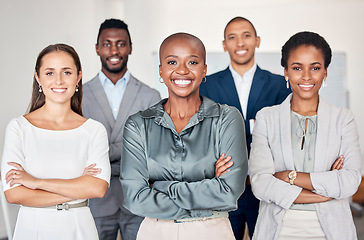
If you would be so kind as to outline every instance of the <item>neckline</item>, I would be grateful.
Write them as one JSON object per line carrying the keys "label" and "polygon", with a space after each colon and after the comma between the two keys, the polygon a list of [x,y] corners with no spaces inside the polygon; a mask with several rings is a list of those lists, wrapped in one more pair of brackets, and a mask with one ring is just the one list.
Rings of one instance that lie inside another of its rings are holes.
{"label": "neckline", "polygon": [[55,130],[43,128],[38,127],[34,125],[27,119],[23,116],[20,117],[25,120],[26,123],[36,129],[42,130],[42,131],[59,132],[66,132],[73,131],[77,130],[81,128],[89,122],[90,118],[89,118],[83,123],[79,126],[75,128],[62,130]]}

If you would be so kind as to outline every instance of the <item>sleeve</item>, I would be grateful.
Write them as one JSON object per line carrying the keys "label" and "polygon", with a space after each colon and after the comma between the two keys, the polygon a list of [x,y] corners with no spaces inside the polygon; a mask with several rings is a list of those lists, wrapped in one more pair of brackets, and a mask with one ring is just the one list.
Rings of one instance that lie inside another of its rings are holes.
{"label": "sleeve", "polygon": [[96,177],[104,180],[110,184],[110,178],[111,172],[108,152],[109,150],[107,134],[105,127],[102,124],[95,121],[97,129],[93,138],[93,139],[92,143],[89,148],[89,156],[87,162],[87,166],[96,163],[96,168],[100,168],[102,169],[101,173],[95,176]]}
{"label": "sleeve", "polygon": [[268,138],[268,130],[269,122],[262,111],[259,111],[257,115],[256,121],[253,134],[253,139],[249,163],[249,170],[253,194],[260,200],[269,203],[273,203],[285,209],[289,208],[298,196],[302,190],[300,187],[287,183],[276,178],[272,175],[276,172],[274,158],[271,147],[273,144],[269,141],[280,141],[279,137]]}
{"label": "sleeve", "polygon": [[8,184],[6,184],[5,177],[6,173],[10,170],[15,168],[7,164],[9,162],[15,162],[23,166],[24,166],[24,162],[25,158],[24,154],[23,147],[22,133],[21,128],[17,119],[12,119],[9,123],[6,129],[3,153],[1,167],[1,180],[3,187],[4,192],[9,189],[19,186],[21,184],[16,184],[12,187]]}
{"label": "sleeve", "polygon": [[178,219],[192,217],[201,217],[211,215],[211,211],[189,211],[180,207],[173,202],[168,195],[150,188],[149,185],[149,176],[145,149],[145,145],[143,141],[142,132],[132,119],[130,116],[125,125],[124,132],[124,149],[121,164],[121,173],[120,178],[124,193],[125,201],[124,206],[133,213],[137,215],[150,217],[160,219]]}
{"label": "sleeve", "polygon": [[219,146],[220,154],[224,153],[231,156],[234,163],[230,171],[222,175],[222,176],[195,182],[162,181],[154,182],[153,188],[166,194],[172,199],[175,204],[182,208],[190,210],[199,209],[207,209],[228,211],[237,209],[237,200],[243,192],[245,188],[245,180],[247,175],[248,161],[243,118],[236,108],[225,108],[221,122],[221,126],[219,130]]}
{"label": "sleeve", "polygon": [[344,112],[345,118],[340,127],[342,128],[341,132],[342,134],[340,144],[340,151],[339,155],[344,155],[344,164],[342,169],[338,170],[322,172],[315,172],[310,174],[311,181],[316,193],[328,197],[339,199],[351,197],[357,190],[361,181],[361,161],[362,163],[357,127],[352,113],[350,111]]}

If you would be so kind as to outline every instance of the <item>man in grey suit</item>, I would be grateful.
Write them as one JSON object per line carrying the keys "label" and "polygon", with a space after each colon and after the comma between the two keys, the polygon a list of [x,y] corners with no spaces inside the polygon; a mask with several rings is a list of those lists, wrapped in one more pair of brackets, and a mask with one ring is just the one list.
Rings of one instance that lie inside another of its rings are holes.
{"label": "man in grey suit", "polygon": [[123,240],[135,240],[138,229],[143,218],[133,214],[123,207],[124,198],[122,188],[119,180],[120,172],[120,164],[123,146],[123,130],[126,120],[130,115],[147,108],[156,103],[160,100],[160,94],[155,90],[150,88],[133,77],[127,69],[128,56],[132,53],[132,45],[128,27],[123,21],[115,19],[108,19],[101,24],[97,38],[96,51],[100,58],[102,66],[101,70],[97,76],[83,85],[83,113],[85,117],[94,119],[102,123],[107,130],[110,148],[109,153],[110,162],[112,171],[110,185],[105,197],[100,199],[90,199],[90,205],[91,211],[94,217],[100,239],[115,240],[119,229]]}

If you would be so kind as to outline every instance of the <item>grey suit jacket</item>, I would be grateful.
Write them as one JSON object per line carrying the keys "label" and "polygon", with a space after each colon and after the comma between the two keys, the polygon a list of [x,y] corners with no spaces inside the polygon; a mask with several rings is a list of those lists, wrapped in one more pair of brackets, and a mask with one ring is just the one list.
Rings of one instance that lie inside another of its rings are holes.
{"label": "grey suit jacket", "polygon": [[99,217],[110,216],[116,213],[120,207],[126,214],[131,214],[128,210],[124,208],[122,204],[124,200],[122,188],[119,180],[120,172],[120,163],[123,147],[123,133],[125,122],[129,116],[147,108],[159,102],[161,98],[159,93],[131,76],[126,88],[123,98],[121,102],[119,111],[116,121],[114,118],[106,95],[97,74],[97,76],[83,85],[83,100],[82,107],[84,117],[91,118],[100,122],[104,125],[107,131],[110,148],[109,155],[111,166],[111,177],[110,186],[104,198],[92,199],[90,201],[90,208],[94,217]]}
{"label": "grey suit jacket", "polygon": [[[348,199],[356,192],[361,180],[361,155],[356,124],[352,114],[349,110],[331,105],[320,98],[317,115],[317,132],[314,171],[310,175],[312,183],[316,193],[334,199],[327,202],[315,204],[317,216],[327,239],[357,239]],[[285,210],[289,208],[301,192],[302,188],[279,180],[273,176],[274,173],[286,170],[294,170],[291,142],[291,129],[290,108],[291,94],[281,105],[265,108],[258,112],[254,129],[249,168],[253,193],[261,201],[258,218],[253,239],[277,239]],[[341,154],[345,157],[343,169],[330,171],[332,165]]]}

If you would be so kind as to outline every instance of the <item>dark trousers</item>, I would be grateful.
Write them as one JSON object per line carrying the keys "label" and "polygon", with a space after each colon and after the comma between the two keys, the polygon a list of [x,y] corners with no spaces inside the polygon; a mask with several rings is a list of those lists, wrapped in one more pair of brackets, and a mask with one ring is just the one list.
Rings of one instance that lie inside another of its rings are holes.
{"label": "dark trousers", "polygon": [[119,229],[121,234],[122,240],[135,240],[139,227],[141,223],[144,218],[134,215],[126,214],[119,209],[117,213],[111,216],[103,217],[98,217],[94,218],[98,232],[99,238],[101,240],[116,240]]}
{"label": "dark trousers", "polygon": [[238,201],[238,209],[232,212],[229,212],[229,217],[236,240],[242,240],[244,235],[245,226],[245,222],[247,222],[249,233],[250,238],[252,238],[254,231],[255,225],[257,220],[259,207],[259,200],[253,195],[250,184],[247,184],[245,190],[243,194]]}

